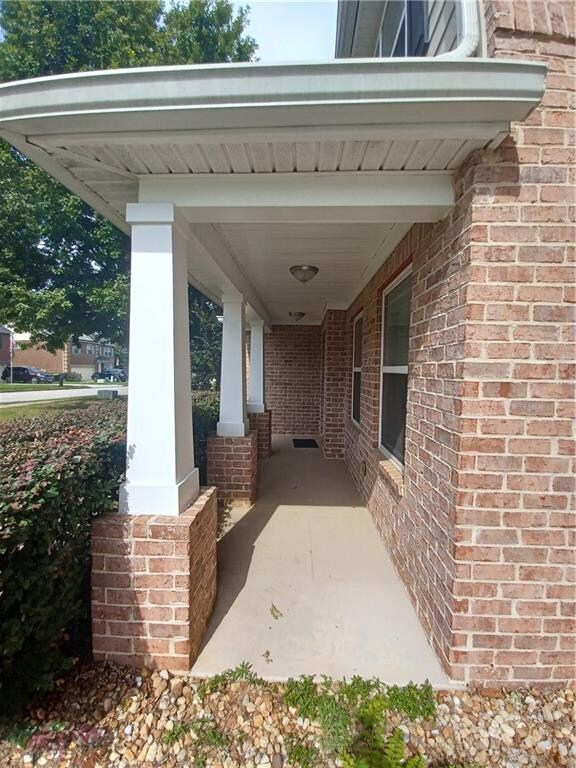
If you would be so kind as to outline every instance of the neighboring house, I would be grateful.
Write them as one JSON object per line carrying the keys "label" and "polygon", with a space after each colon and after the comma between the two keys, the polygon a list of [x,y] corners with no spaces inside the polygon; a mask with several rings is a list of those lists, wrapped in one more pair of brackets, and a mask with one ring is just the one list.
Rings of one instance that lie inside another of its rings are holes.
{"label": "neighboring house", "polygon": [[0,325],[0,374],[1,374],[5,366],[10,364],[10,354],[11,332],[7,326]]}
{"label": "neighboring house", "polygon": [[[344,459],[407,588],[420,621],[444,668],[453,679],[487,685],[561,684],[574,676],[572,495],[574,483],[573,289],[573,111],[574,21],[572,2],[519,0],[400,2],[339,2],[337,55],[350,58],[319,64],[192,66],[85,73],[0,85],[0,134],[131,236],[131,374],[128,403],[128,468],[120,505],[130,518],[99,520],[93,542],[99,563],[121,551],[166,552],[158,568],[152,557],[125,557],[112,574],[96,568],[94,650],[97,657],[186,669],[197,650],[215,597],[216,556],[214,502],[199,492],[192,446],[187,291],[189,280],[223,306],[223,348],[219,432],[208,447],[209,472],[224,500],[252,500],[256,487],[256,432],[272,431],[319,436],[325,456]],[[162,578],[173,588],[176,570],[181,621],[173,629],[149,623],[170,603]],[[250,374],[245,392],[244,322],[250,326]],[[142,625],[116,621],[132,606]],[[159,376],[149,377],[151,346]],[[141,551],[126,541],[142,536]]]}
{"label": "neighboring house", "polygon": [[24,333],[15,333],[16,350],[14,354],[14,364],[21,365],[31,365],[55,374],[62,373],[74,373],[80,375],[85,380],[89,380],[94,372],[114,368],[115,355],[114,346],[105,341],[98,341],[90,336],[80,336],[76,345],[71,338],[63,348],[51,353],[40,345],[28,346],[30,334]]}

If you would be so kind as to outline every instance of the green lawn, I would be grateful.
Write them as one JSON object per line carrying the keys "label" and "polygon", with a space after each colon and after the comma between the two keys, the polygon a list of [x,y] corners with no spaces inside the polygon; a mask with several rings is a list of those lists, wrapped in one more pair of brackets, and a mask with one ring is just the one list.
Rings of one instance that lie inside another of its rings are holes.
{"label": "green lawn", "polygon": [[55,400],[15,405],[6,405],[0,406],[0,421],[4,421],[15,418],[41,415],[47,413],[55,413],[63,411],[78,410],[83,410],[99,399],[95,396],[79,398]]}
{"label": "green lawn", "polygon": [[[13,384],[1,382],[0,385],[0,392],[20,392],[33,391],[56,390],[60,389],[60,388],[58,383],[50,384],[18,384],[20,383]],[[88,387],[79,383],[67,382],[64,386],[69,388],[82,389],[87,389]]]}

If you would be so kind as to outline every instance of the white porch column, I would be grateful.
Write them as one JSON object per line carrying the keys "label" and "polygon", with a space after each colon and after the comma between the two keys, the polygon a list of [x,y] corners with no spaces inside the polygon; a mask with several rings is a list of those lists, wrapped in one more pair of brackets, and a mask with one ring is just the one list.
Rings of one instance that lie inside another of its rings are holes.
{"label": "white porch column", "polygon": [[194,468],[189,338],[187,248],[185,234],[177,225],[173,204],[140,203],[127,205],[127,221],[132,224],[130,311],[130,355],[126,482],[121,488],[120,511],[134,514],[177,515],[198,497],[199,490],[198,470]]}
{"label": "white porch column", "polygon": [[262,413],[266,410],[265,403],[265,378],[264,355],[264,324],[261,319],[251,321],[250,326],[250,360],[248,390],[248,398],[247,409],[249,413]]}
{"label": "white porch column", "polygon": [[220,419],[217,425],[217,435],[228,437],[243,437],[248,434],[245,375],[246,362],[245,357],[245,312],[243,296],[238,295],[223,297],[223,328],[220,396]]}

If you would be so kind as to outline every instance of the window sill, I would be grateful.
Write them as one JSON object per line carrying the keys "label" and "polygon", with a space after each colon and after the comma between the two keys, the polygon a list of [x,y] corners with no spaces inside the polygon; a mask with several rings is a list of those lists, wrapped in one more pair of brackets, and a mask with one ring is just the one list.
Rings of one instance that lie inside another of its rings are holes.
{"label": "window sill", "polygon": [[402,498],[404,494],[404,473],[397,465],[388,458],[384,457],[380,451],[376,451],[375,456],[377,463],[379,475],[383,478],[388,486],[398,498]]}

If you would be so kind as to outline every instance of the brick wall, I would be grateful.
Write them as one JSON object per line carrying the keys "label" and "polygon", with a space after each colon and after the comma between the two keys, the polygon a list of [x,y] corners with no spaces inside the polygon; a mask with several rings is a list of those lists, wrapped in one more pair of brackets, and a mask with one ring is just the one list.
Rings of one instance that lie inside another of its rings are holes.
{"label": "brick wall", "polygon": [[325,315],[321,328],[322,350],[322,361],[321,403],[320,410],[322,415],[321,426],[323,450],[325,458],[342,458],[344,454],[344,439],[346,415],[345,411],[349,368],[349,340],[347,330],[347,319],[345,311],[328,310]]}
{"label": "brick wall", "polygon": [[208,482],[218,488],[218,502],[221,507],[232,504],[250,504],[254,502],[256,496],[257,478],[257,432],[251,432],[245,437],[232,437],[210,436],[207,441],[207,474]]}
{"label": "brick wall", "polygon": [[265,412],[248,414],[250,430],[256,433],[257,439],[257,451],[258,459],[270,457],[271,451],[271,410],[266,410]]}
{"label": "brick wall", "polygon": [[574,677],[575,648],[574,587],[575,544],[573,507],[574,471],[574,259],[574,131],[575,125],[574,102],[574,7],[572,2],[515,2],[487,3],[487,23],[490,55],[546,60],[549,67],[546,92],[542,104],[523,125],[513,125],[512,134],[496,152],[480,154],[470,171],[468,184],[473,188],[465,357],[457,372],[466,383],[461,406],[461,446],[457,482],[455,604],[453,665],[467,665],[467,676],[498,681],[563,681]]}
{"label": "brick wall", "polygon": [[62,349],[52,353],[38,345],[27,349],[15,350],[13,359],[14,365],[27,365],[36,367],[47,371],[51,373],[60,373],[67,370],[64,366],[64,353]]}
{"label": "brick wall", "polygon": [[[360,430],[347,420],[345,458],[388,546],[424,626],[446,669],[457,679],[514,684],[568,680],[574,676],[574,587],[573,444],[574,270],[574,195],[573,28],[567,25],[573,18],[570,3],[487,3],[490,53],[548,60],[550,68],[543,105],[496,150],[477,152],[456,175],[457,204],[449,217],[438,224],[414,227],[349,310],[347,333],[351,347],[352,317],[364,309],[363,379]],[[413,282],[405,470],[402,474],[378,452],[381,289],[410,261],[413,265]]]}
{"label": "brick wall", "polygon": [[272,434],[319,435],[320,375],[320,326],[282,325],[273,327],[272,332],[265,334],[266,405],[272,412]]}
{"label": "brick wall", "polygon": [[178,517],[107,514],[92,523],[92,626],[94,658],[138,667],[165,668],[176,671],[189,669],[197,655],[216,596],[216,491],[212,488],[204,491],[190,508]]}

